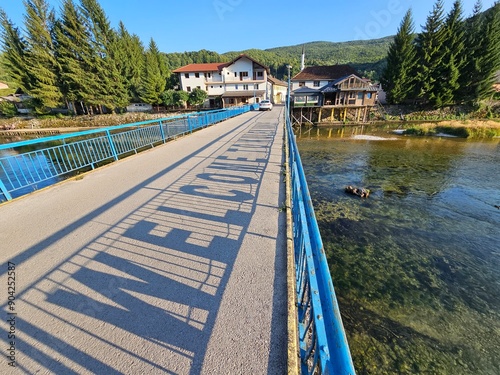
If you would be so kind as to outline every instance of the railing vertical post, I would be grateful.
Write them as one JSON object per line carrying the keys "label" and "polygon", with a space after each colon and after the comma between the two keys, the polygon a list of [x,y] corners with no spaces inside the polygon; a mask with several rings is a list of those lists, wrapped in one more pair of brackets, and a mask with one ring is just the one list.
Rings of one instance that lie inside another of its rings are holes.
{"label": "railing vertical post", "polygon": [[5,197],[6,200],[12,200],[12,197],[10,193],[5,186],[2,180],[0,180],[0,190]]}
{"label": "railing vertical post", "polygon": [[163,143],[167,142],[166,141],[166,140],[163,128],[163,124],[161,120],[160,119],[159,124],[160,132]]}
{"label": "railing vertical post", "polygon": [[116,162],[118,159],[118,155],[113,141],[109,130],[106,130],[106,133],[107,137],[112,153],[115,160]]}
{"label": "railing vertical post", "polygon": [[191,119],[190,116],[187,116],[188,129],[189,133],[192,133]]}

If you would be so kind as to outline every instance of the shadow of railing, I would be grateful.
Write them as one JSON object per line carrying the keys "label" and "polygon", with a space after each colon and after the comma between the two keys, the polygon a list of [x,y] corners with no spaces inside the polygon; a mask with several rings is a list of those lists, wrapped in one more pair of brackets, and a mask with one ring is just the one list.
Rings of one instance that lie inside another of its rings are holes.
{"label": "shadow of railing", "polygon": [[[255,122],[261,114],[254,114],[251,118],[102,206],[69,224],[63,229],[20,253],[10,260],[22,269],[23,263],[52,249],[62,240],[69,244],[74,237],[74,248],[68,249],[68,255],[16,296],[24,311],[16,319],[20,330],[16,346],[21,351],[17,367],[28,373],[42,369],[55,373],[73,374],[87,373],[200,373],[224,292],[256,206],[263,175],[267,168],[278,125]],[[77,245],[80,227],[91,224],[102,225],[99,217],[120,206],[139,193],[148,193],[149,197],[82,246]],[[186,168],[174,181],[167,175],[176,168]]]}

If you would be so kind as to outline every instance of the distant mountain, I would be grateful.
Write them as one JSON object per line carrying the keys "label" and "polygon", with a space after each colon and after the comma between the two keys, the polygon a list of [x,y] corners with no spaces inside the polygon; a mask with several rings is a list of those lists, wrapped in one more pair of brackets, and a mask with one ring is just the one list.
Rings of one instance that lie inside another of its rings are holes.
{"label": "distant mountain", "polygon": [[296,59],[299,63],[303,46],[305,51],[305,65],[325,65],[348,64],[357,69],[360,73],[377,78],[382,72],[385,62],[386,55],[394,36],[384,37],[384,38],[368,40],[341,42],[332,42],[320,41],[307,43],[293,46],[268,49],[266,51],[273,52],[281,56],[288,56]]}
{"label": "distant mountain", "polygon": [[228,52],[220,55],[214,52],[204,50],[197,52],[174,53],[166,54],[171,70],[190,63],[221,62],[230,61],[243,53],[249,56],[270,68],[272,75],[280,79],[285,79],[287,72],[286,64],[292,65],[292,74],[299,73],[302,50],[303,46],[305,50],[305,66],[321,65],[350,64],[364,76],[374,79],[379,79],[385,65],[385,60],[389,46],[394,37],[390,36],[384,38],[360,41],[336,42],[319,41],[291,46],[278,47],[264,50],[254,49]]}

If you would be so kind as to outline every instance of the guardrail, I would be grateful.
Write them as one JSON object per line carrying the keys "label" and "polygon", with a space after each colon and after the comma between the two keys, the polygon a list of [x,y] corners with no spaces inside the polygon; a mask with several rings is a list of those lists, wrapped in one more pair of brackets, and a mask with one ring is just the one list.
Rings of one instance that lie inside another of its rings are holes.
{"label": "guardrail", "polygon": [[355,371],[341,318],[340,312],[314,211],[293,130],[290,122],[289,111],[286,110],[286,129],[289,154],[288,159],[288,164],[290,176],[293,243],[295,259],[296,286],[298,313],[298,329],[300,352],[300,370],[302,374],[317,374],[354,375]]}
{"label": "guardrail", "polygon": [[110,162],[165,142],[173,138],[230,118],[246,112],[250,110],[250,106],[243,106],[214,111],[200,112],[141,122],[48,137],[0,145],[0,201],[11,199],[59,181],[61,177],[81,171],[95,168],[100,163]]}

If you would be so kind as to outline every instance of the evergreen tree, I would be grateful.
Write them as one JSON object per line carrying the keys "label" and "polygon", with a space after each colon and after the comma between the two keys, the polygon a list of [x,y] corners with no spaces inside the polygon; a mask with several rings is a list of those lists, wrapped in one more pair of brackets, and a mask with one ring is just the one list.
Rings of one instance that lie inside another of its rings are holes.
{"label": "evergreen tree", "polygon": [[61,12],[61,19],[56,23],[55,30],[55,38],[56,56],[60,64],[61,68],[60,74],[61,90],[68,101],[72,103],[71,107],[76,111],[76,106],[75,102],[79,102],[80,112],[86,113],[86,108],[85,103],[91,102],[96,95],[97,88],[93,83],[94,81],[89,64],[92,54],[91,47],[89,43],[90,37],[84,25],[85,24],[81,14],[75,5],[72,0],[64,0]]}
{"label": "evergreen tree", "polygon": [[495,74],[500,68],[500,39],[500,23],[499,19],[500,5],[498,2],[490,9],[481,14],[482,6],[481,1],[478,0],[474,7],[473,16],[466,22],[465,31],[465,48],[467,52],[468,59],[464,65],[460,79],[460,87],[459,94],[461,99],[470,103],[476,103],[481,100],[489,98],[492,93]]}
{"label": "evergreen tree", "polygon": [[125,79],[120,72],[121,70],[115,57],[118,53],[119,47],[118,38],[111,26],[103,10],[96,0],[81,0],[81,11],[91,36],[91,43],[93,54],[89,62],[89,68],[97,79],[95,92],[96,96],[91,104],[98,106],[103,113],[102,105],[113,112],[117,108],[123,108],[128,104],[129,98],[126,87]]}
{"label": "evergreen tree", "polygon": [[481,76],[481,79],[477,82],[476,91],[476,99],[479,100],[490,99],[494,92],[493,85],[497,71],[500,70],[500,3],[497,2],[485,15],[485,21],[483,25],[483,36],[481,46],[482,56],[478,63]]}
{"label": "evergreen tree", "polygon": [[464,49],[464,27],[462,17],[462,7],[461,0],[455,0],[453,7],[446,19],[444,26],[445,36],[445,40],[442,46],[442,60],[440,70],[441,73],[437,81],[437,94],[438,98],[436,102],[443,106],[453,104],[458,100],[458,91],[460,87],[459,80],[461,70],[465,62]]}
{"label": "evergreen tree", "polygon": [[166,80],[161,62],[163,58],[160,54],[156,44],[153,39],[151,39],[148,50],[146,51],[144,59],[145,60],[142,81],[142,85],[140,93],[140,97],[143,102],[153,104],[157,104],[161,102],[160,97],[165,90],[166,84]]}
{"label": "evergreen tree", "polygon": [[440,68],[443,58],[442,48],[445,38],[445,29],[443,26],[443,0],[437,0],[430,15],[428,16],[422,32],[417,36],[417,56],[419,62],[417,72],[417,80],[418,84],[417,91],[418,97],[436,106],[441,106],[441,96],[439,90],[439,84]]}
{"label": "evergreen tree", "polygon": [[3,56],[2,63],[7,71],[10,78],[25,92],[27,92],[31,86],[30,81],[31,79],[28,73],[26,65],[26,44],[21,35],[18,29],[8,18],[4,10],[0,8],[0,25],[2,28],[1,38],[2,36],[2,49],[4,53]]}
{"label": "evergreen tree", "polygon": [[384,88],[388,95],[387,99],[389,103],[397,104],[403,102],[410,97],[414,93],[415,81],[414,71],[416,63],[416,52],[414,44],[414,28],[411,9],[406,13],[404,18],[393,41],[390,45],[387,57],[387,65],[382,78],[382,83]]}
{"label": "evergreen tree", "polygon": [[484,21],[483,17],[481,13],[482,9],[482,5],[481,0],[478,0],[474,6],[472,17],[465,22],[465,36],[464,41],[465,49],[467,52],[467,58],[464,63],[459,80],[460,86],[458,95],[460,99],[469,103],[476,101],[476,90],[478,82],[481,80],[480,65],[481,56],[482,54],[481,47],[483,36],[482,34]]}
{"label": "evergreen tree", "polygon": [[139,97],[139,92],[141,84],[141,77],[144,66],[144,48],[138,36],[129,34],[122,22],[119,23],[118,37],[119,48],[116,58],[121,61],[121,73],[124,78],[125,76],[128,92],[128,94],[132,101],[138,101]]}
{"label": "evergreen tree", "polygon": [[50,108],[59,106],[62,100],[62,96],[59,86],[58,78],[59,74],[59,66],[55,57],[55,53],[52,38],[52,29],[55,19],[54,12],[50,10],[46,0],[25,0],[24,2],[26,9],[25,23],[26,33],[26,46],[27,46],[25,58],[26,68],[31,78],[30,86],[27,93],[35,98],[37,112],[45,112]]}

